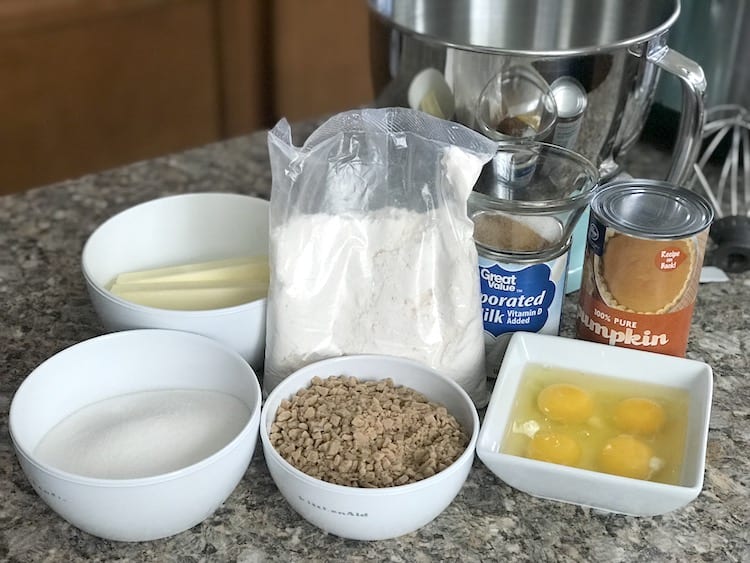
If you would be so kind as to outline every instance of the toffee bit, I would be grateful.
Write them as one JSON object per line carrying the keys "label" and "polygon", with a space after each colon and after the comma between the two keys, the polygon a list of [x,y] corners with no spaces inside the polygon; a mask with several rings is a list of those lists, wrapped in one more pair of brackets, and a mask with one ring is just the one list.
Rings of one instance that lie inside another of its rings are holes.
{"label": "toffee bit", "polygon": [[[326,378],[314,377],[310,386],[297,392],[292,398],[281,403],[272,426],[271,443],[287,462],[310,476],[335,484],[354,487],[373,488],[397,486],[415,482],[433,475],[451,465],[467,447],[469,439],[459,423],[443,406],[430,401],[422,394],[408,387],[396,385],[391,378],[377,381],[361,381],[351,376],[332,376]],[[319,431],[313,433],[314,441],[307,429],[326,429],[325,440]]]}

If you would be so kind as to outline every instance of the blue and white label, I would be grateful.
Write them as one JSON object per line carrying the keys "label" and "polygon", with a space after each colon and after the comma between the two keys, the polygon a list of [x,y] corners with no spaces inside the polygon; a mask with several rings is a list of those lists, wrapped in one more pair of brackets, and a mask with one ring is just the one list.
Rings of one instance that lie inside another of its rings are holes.
{"label": "blue and white label", "polygon": [[557,334],[559,329],[567,264],[567,252],[561,256],[548,262],[533,264],[500,263],[479,256],[479,267],[483,321],[485,333],[489,336],[496,338],[505,333],[519,331]]}

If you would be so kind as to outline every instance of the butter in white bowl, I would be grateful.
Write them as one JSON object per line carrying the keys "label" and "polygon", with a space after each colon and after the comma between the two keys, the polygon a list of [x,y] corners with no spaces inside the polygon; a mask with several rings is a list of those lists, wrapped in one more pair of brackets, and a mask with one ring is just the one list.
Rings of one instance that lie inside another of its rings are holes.
{"label": "butter in white bowl", "polygon": [[269,278],[268,256],[249,256],[216,260],[129,272],[118,275],[109,287],[109,291],[121,298],[134,303],[157,308],[179,310],[203,310],[230,307],[265,298],[268,292]]}
{"label": "butter in white bowl", "polygon": [[[213,338],[235,350],[257,370],[264,364],[268,273],[269,201],[260,198],[234,193],[194,193],[163,197],[144,202],[117,213],[97,227],[87,240],[82,253],[82,270],[92,304],[105,330],[109,332],[142,328],[160,328],[192,332]],[[113,289],[114,281],[126,284]]]}

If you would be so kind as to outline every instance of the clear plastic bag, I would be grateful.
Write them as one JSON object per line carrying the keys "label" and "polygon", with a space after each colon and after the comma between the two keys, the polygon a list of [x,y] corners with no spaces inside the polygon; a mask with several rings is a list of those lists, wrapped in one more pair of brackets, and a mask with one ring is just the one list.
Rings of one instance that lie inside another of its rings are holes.
{"label": "clear plastic bag", "polygon": [[314,361],[335,356],[366,353],[400,356],[423,362],[459,383],[479,406],[487,403],[483,335],[476,250],[473,239],[473,224],[467,215],[467,199],[484,165],[496,153],[496,143],[463,126],[405,108],[363,109],[336,115],[319,127],[300,148],[293,145],[290,125],[282,119],[268,135],[273,180],[270,207],[270,250],[271,280],[268,302],[264,390],[266,394],[293,371]]}

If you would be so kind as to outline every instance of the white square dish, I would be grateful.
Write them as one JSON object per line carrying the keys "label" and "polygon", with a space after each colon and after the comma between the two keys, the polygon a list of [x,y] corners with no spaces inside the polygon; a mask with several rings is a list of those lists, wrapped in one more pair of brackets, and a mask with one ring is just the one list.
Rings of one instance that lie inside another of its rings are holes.
{"label": "white square dish", "polygon": [[[480,459],[494,474],[511,486],[534,496],[635,516],[652,516],[678,509],[696,498],[702,489],[712,392],[713,373],[709,365],[699,361],[555,336],[518,332],[512,338],[505,354],[489,404],[482,423],[476,449]],[[514,401],[525,369],[528,364],[539,364],[628,381],[649,383],[684,389],[688,392],[688,408],[684,455],[679,483],[674,485],[614,475],[507,454],[500,451],[507,427],[511,420]]]}

